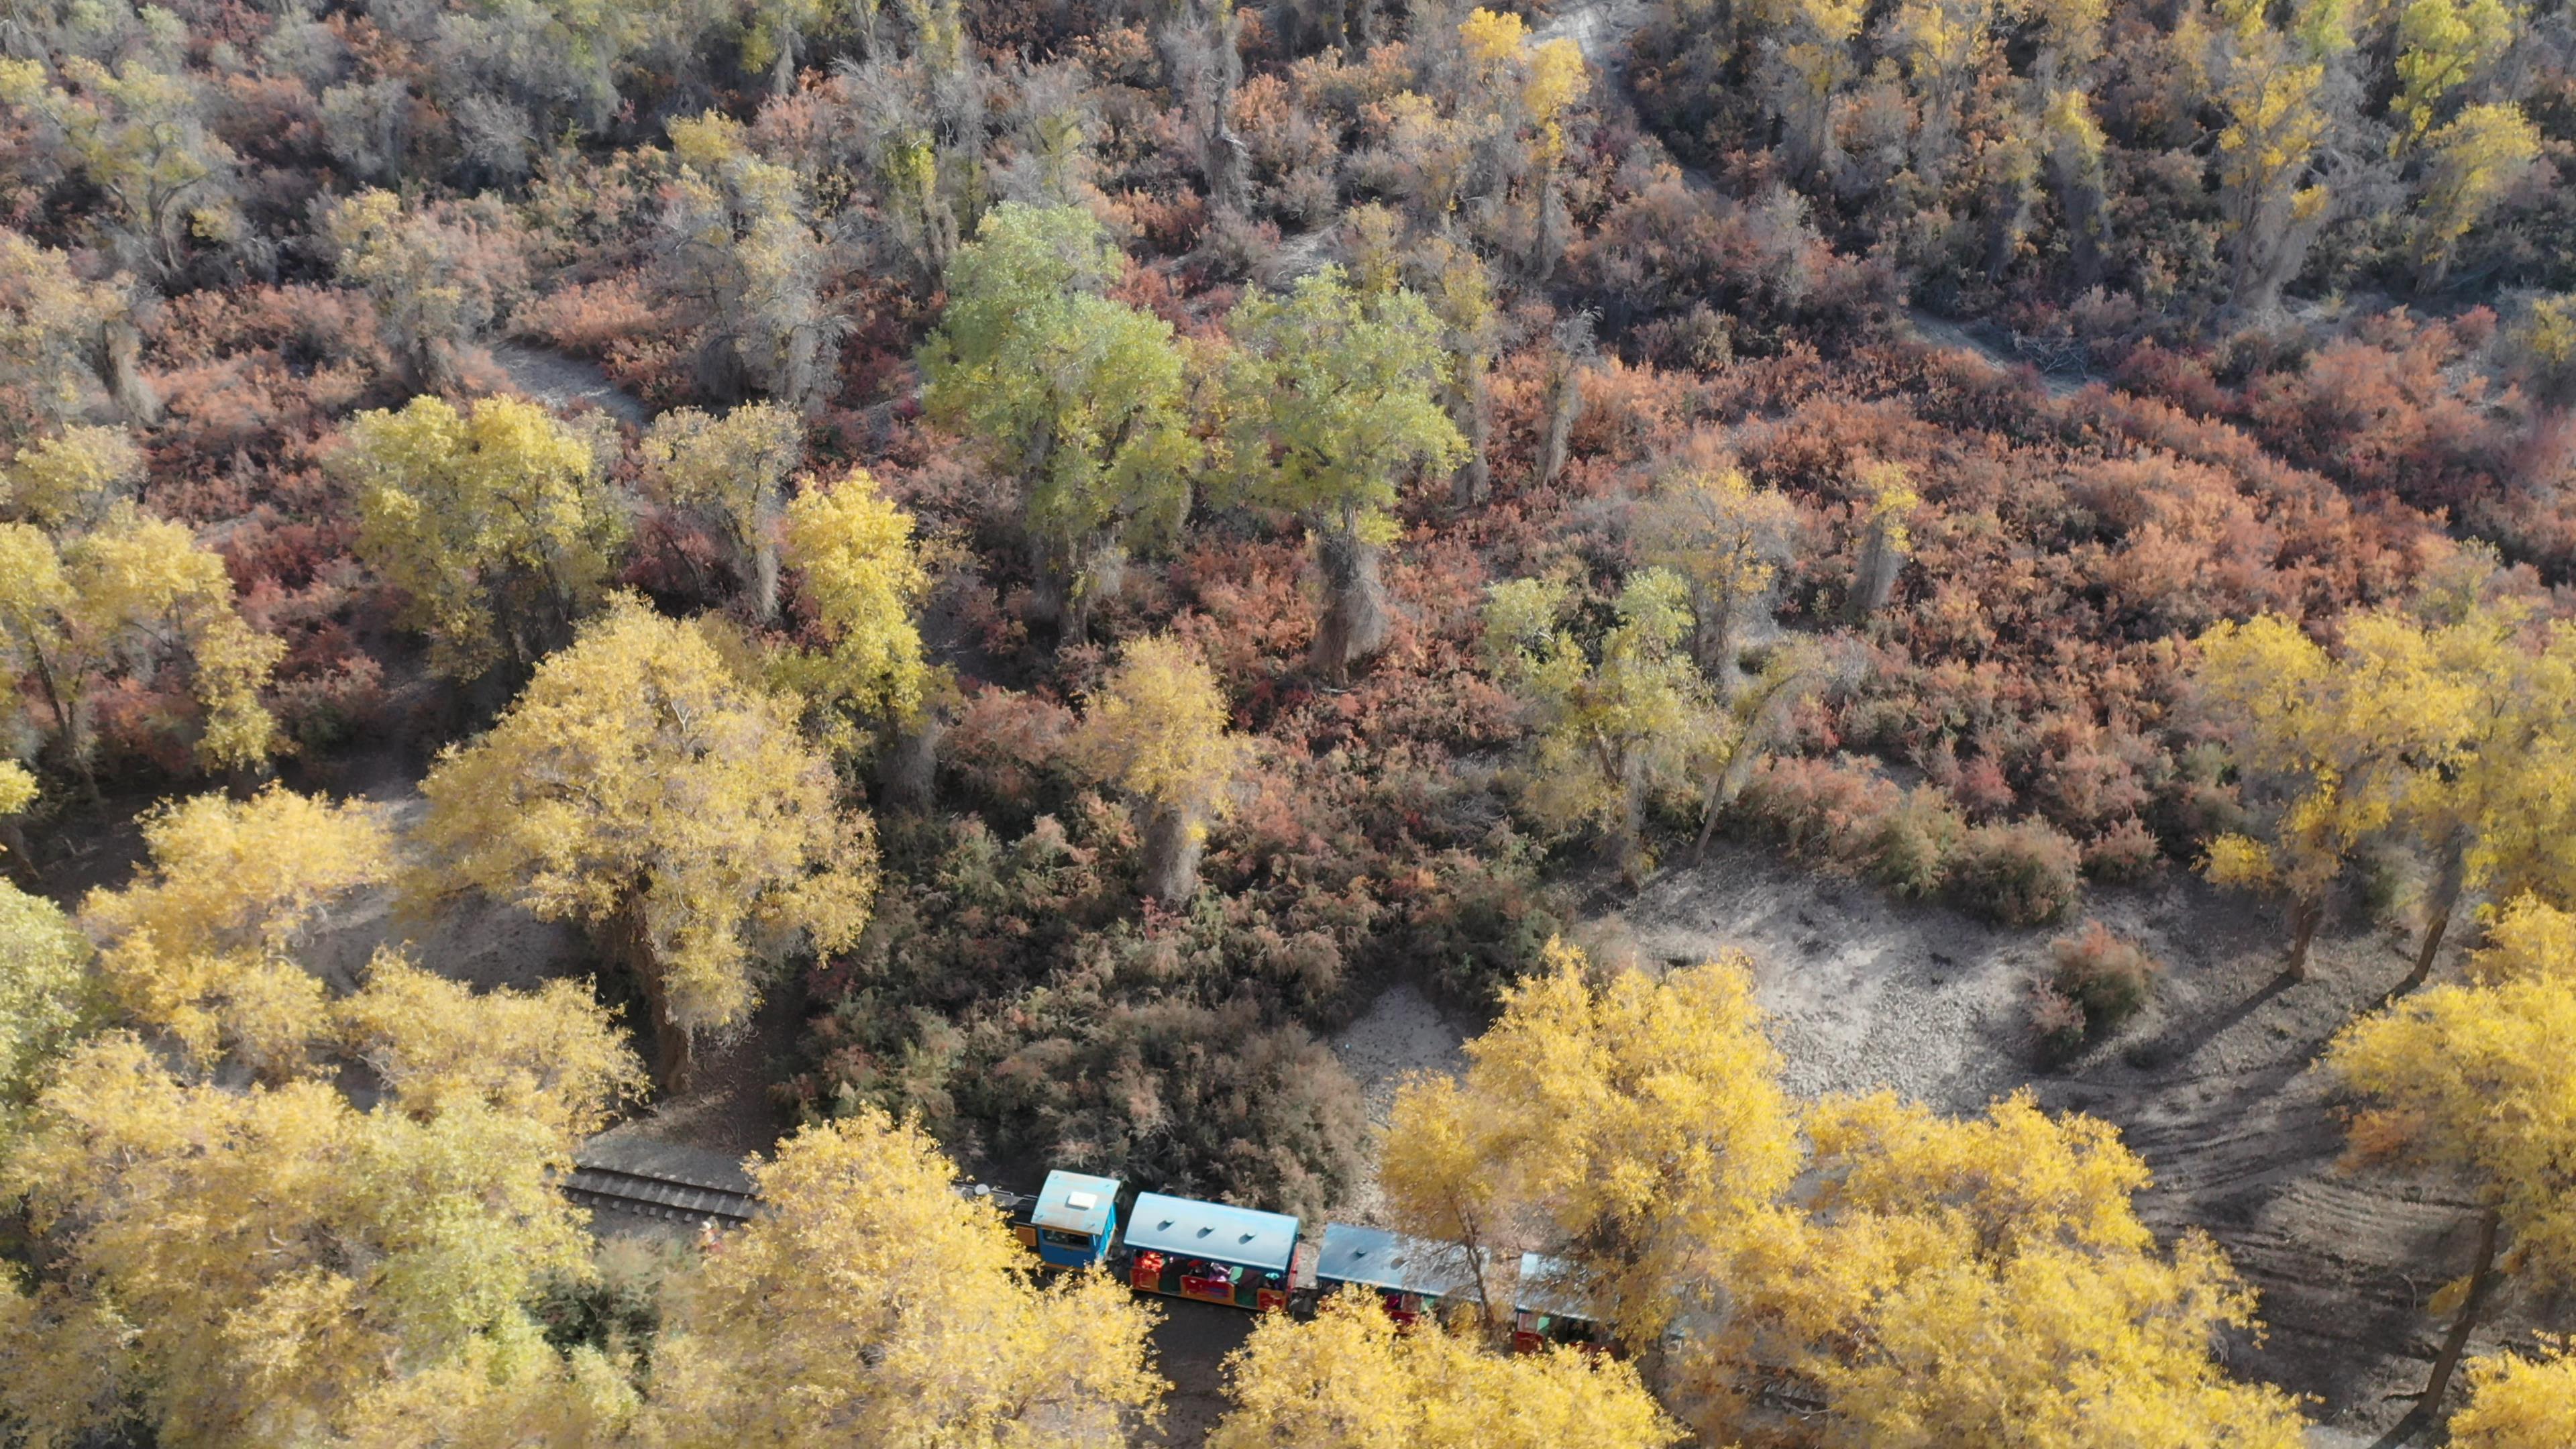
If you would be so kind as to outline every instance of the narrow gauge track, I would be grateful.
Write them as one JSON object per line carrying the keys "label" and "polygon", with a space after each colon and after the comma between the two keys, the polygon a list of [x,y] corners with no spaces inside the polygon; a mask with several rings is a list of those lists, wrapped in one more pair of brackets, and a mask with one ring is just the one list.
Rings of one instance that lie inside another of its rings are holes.
{"label": "narrow gauge track", "polygon": [[[754,1194],[698,1180],[596,1165],[577,1164],[574,1171],[562,1180],[559,1188],[575,1203],[675,1221],[699,1222],[711,1218],[732,1226],[750,1221],[759,1211],[759,1198]],[[960,1182],[954,1187],[959,1196],[975,1201],[990,1202],[1008,1214],[1027,1205],[1030,1196],[980,1184]]]}
{"label": "narrow gauge track", "polygon": [[712,1219],[730,1225],[751,1221],[758,1210],[757,1197],[712,1183],[592,1165],[578,1165],[559,1185],[567,1197],[580,1205],[675,1221],[700,1222]]}

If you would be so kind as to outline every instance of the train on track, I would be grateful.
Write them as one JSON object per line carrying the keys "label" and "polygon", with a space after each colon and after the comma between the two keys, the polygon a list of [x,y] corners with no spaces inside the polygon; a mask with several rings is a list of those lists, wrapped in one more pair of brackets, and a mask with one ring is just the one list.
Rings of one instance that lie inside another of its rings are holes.
{"label": "train on track", "polygon": [[[1375,1294],[1400,1325],[1474,1295],[1475,1282],[1465,1249],[1375,1228],[1329,1221],[1309,1235],[1298,1217],[1131,1189],[1115,1179],[1056,1169],[1033,1196],[969,1182],[957,1185],[961,1195],[999,1208],[1019,1240],[1046,1266],[1069,1269],[1106,1268],[1138,1291],[1261,1312],[1309,1312],[1325,1296],[1353,1285]],[[561,1185],[569,1197],[586,1206],[700,1226],[708,1231],[750,1222],[760,1211],[749,1181],[594,1161],[578,1164]],[[1522,1253],[1509,1286],[1515,1349],[1531,1352],[1553,1344],[1606,1349],[1609,1335],[1588,1313],[1562,1265],[1537,1253]]]}
{"label": "train on track", "polygon": [[[1046,1265],[1065,1268],[1105,1267],[1139,1291],[1262,1312],[1307,1311],[1324,1296],[1353,1286],[1374,1293],[1398,1324],[1408,1324],[1452,1301],[1472,1298],[1476,1288],[1467,1252],[1456,1244],[1421,1240],[1380,1228],[1329,1222],[1311,1236],[1297,1217],[1158,1193],[1134,1192],[1117,1180],[1056,1169],[1034,1196],[970,1184],[960,1190],[1000,1207],[1019,1239]],[[1521,1254],[1511,1289],[1514,1348],[1527,1352],[1558,1344],[1601,1349],[1609,1344],[1605,1327],[1587,1315],[1563,1265],[1536,1253]]]}

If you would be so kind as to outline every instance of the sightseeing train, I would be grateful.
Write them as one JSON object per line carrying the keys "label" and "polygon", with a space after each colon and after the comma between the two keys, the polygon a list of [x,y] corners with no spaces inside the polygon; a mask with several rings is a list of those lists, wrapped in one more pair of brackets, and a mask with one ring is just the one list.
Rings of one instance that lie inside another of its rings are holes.
{"label": "sightseeing train", "polygon": [[[968,1193],[1001,1207],[1018,1237],[1046,1265],[1065,1268],[1106,1267],[1139,1291],[1265,1312],[1308,1308],[1322,1297],[1355,1285],[1377,1294],[1390,1316],[1403,1325],[1475,1290],[1463,1250],[1375,1228],[1327,1222],[1318,1236],[1304,1236],[1298,1217],[1155,1193],[1133,1192],[1114,1179],[1055,1169],[1035,1196],[974,1185]],[[1605,1328],[1587,1316],[1559,1263],[1535,1253],[1523,1253],[1512,1296],[1514,1349],[1527,1352],[1559,1344],[1599,1349],[1608,1345]]]}

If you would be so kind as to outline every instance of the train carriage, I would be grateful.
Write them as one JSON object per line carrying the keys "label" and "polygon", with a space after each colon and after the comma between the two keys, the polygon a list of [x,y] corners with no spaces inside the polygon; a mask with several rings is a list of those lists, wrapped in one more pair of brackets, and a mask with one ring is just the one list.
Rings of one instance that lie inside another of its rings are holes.
{"label": "train carriage", "polygon": [[1139,1194],[1128,1213],[1123,1242],[1130,1285],[1137,1290],[1264,1311],[1286,1310],[1298,1246],[1299,1220],[1295,1217],[1157,1194]]}
{"label": "train carriage", "polygon": [[1476,1283],[1461,1246],[1423,1240],[1382,1229],[1329,1222],[1324,1228],[1314,1274],[1319,1291],[1327,1295],[1354,1284],[1377,1292],[1388,1314],[1400,1325],[1410,1325],[1451,1298],[1472,1294]]}
{"label": "train carriage", "polygon": [[1115,1242],[1119,1219],[1117,1203],[1123,1185],[1118,1180],[1058,1169],[1050,1172],[1036,1198],[1027,1204],[1026,1217],[1012,1224],[1022,1240],[1046,1265],[1073,1268],[1093,1268],[1106,1260]]}
{"label": "train carriage", "polygon": [[1594,1352],[1606,1351],[1611,1343],[1607,1327],[1588,1316],[1591,1311],[1572,1282],[1571,1266],[1532,1251],[1521,1256],[1514,1296],[1513,1350],[1522,1353],[1539,1352],[1555,1346],[1571,1346]]}

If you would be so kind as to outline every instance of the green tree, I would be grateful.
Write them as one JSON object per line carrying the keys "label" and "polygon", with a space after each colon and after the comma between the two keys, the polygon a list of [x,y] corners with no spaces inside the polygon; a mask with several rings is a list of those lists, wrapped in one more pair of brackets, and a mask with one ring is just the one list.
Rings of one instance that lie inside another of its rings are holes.
{"label": "green tree", "polygon": [[338,279],[366,293],[413,389],[445,392],[457,383],[457,353],[506,312],[528,285],[524,238],[505,207],[494,196],[408,209],[398,196],[370,188],[333,203],[323,215],[321,234],[333,253]]}
{"label": "green tree", "polygon": [[921,353],[930,416],[969,432],[1021,486],[1023,519],[1036,581],[1035,617],[1062,621],[1061,638],[1083,639],[1097,598],[1114,591],[1127,552],[1170,539],[1189,510],[1189,476],[1203,451],[1188,427],[1184,350],[1166,321],[1097,294],[1117,263],[1094,218],[1081,208],[1005,205],[992,211],[948,267],[949,310]]}
{"label": "green tree", "polygon": [[1448,369],[1438,320],[1423,299],[1403,288],[1371,297],[1355,290],[1339,267],[1328,267],[1298,280],[1290,292],[1247,298],[1231,317],[1237,345],[1229,387],[1235,403],[1235,456],[1249,501],[1297,513],[1311,532],[1328,599],[1312,649],[1313,666],[1334,677],[1384,647],[1389,628],[1380,552],[1397,535],[1392,510],[1401,477],[1413,470],[1454,468],[1464,455],[1465,442],[1438,402]]}
{"label": "green tree", "polygon": [[742,678],[734,662],[748,650],[721,648],[705,627],[664,620],[630,597],[620,597],[567,648],[540,665],[525,690],[488,734],[444,752],[421,789],[430,806],[418,838],[429,856],[420,884],[434,893],[473,889],[549,918],[584,921],[636,975],[653,1010],[660,1080],[674,1092],[686,1086],[698,1038],[742,1021],[757,1000],[759,975],[795,949],[846,950],[866,923],[877,877],[870,822],[840,809],[832,766],[797,730],[795,704]]}
{"label": "green tree", "polygon": [[569,638],[576,618],[599,604],[628,525],[624,509],[602,474],[590,442],[535,403],[504,397],[483,398],[464,415],[442,399],[423,395],[398,412],[370,411],[353,419],[331,465],[357,489],[361,513],[358,554],[402,593],[402,621],[431,636],[433,664],[452,678],[471,679],[506,661],[524,669]]}
{"label": "green tree", "polygon": [[1524,800],[1539,817],[1558,829],[1594,828],[1609,842],[1630,879],[1640,878],[1653,864],[1643,839],[1646,807],[1656,797],[1682,795],[1723,716],[1712,691],[1683,647],[1691,626],[1687,585],[1669,569],[1648,568],[1629,575],[1616,600],[1615,621],[1590,640],[1568,626],[1576,602],[1572,589],[1561,580],[1526,579],[1490,586],[1484,616],[1488,667],[1533,707],[1539,734],[1522,774]]}
{"label": "green tree", "polygon": [[692,408],[675,409],[656,418],[641,444],[648,484],[661,502],[701,522],[724,547],[737,581],[748,588],[753,619],[765,624],[776,620],[779,596],[779,531],[789,479],[805,462],[803,422],[789,409],[771,402],[740,406],[719,417]]}

